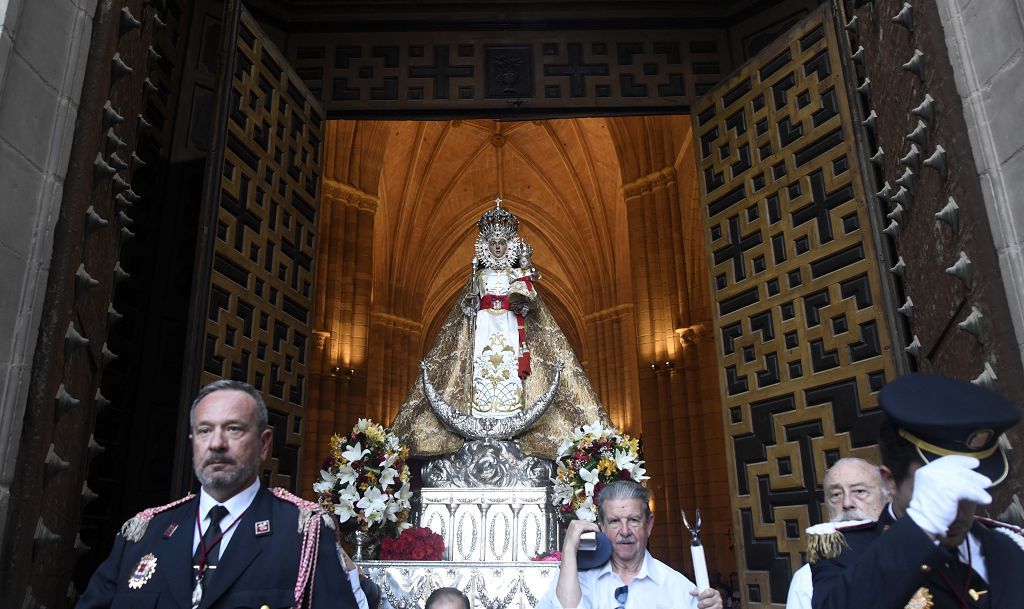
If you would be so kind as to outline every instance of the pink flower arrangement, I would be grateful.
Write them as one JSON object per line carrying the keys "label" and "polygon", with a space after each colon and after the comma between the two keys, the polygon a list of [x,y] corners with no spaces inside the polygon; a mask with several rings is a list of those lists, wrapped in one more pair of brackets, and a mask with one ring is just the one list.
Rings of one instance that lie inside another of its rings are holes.
{"label": "pink flower arrangement", "polygon": [[440,535],[425,527],[414,527],[403,530],[397,538],[386,536],[382,539],[380,549],[380,560],[398,560],[437,561],[442,560],[445,548],[443,539]]}
{"label": "pink flower arrangement", "polygon": [[531,561],[546,562],[560,562],[562,558],[562,552],[556,549],[554,550],[548,550],[539,554],[531,559]]}

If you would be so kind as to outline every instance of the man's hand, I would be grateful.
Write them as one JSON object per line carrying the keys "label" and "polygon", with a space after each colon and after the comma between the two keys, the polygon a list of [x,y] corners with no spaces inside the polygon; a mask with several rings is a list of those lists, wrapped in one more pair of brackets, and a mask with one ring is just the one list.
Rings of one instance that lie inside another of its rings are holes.
{"label": "man's hand", "polygon": [[577,553],[581,534],[587,531],[600,531],[599,527],[594,523],[577,519],[570,522],[565,533],[562,550],[562,557],[556,587],[556,596],[559,603],[562,607],[579,607],[582,597],[578,576]]}
{"label": "man's hand", "polygon": [[596,523],[577,519],[571,521],[568,526],[564,536],[562,552],[563,554],[563,560],[566,555],[571,553],[574,558],[578,549],[581,535],[585,532],[590,531],[598,532],[600,529]]}
{"label": "man's hand", "polygon": [[723,609],[723,601],[719,592],[713,588],[708,588],[698,595],[696,588],[690,591],[690,595],[698,598],[697,609]]}
{"label": "man's hand", "polygon": [[990,494],[985,490],[992,484],[990,479],[972,469],[980,464],[976,458],[959,455],[948,455],[935,460],[917,469],[915,473],[913,495],[906,514],[924,531],[935,537],[943,537],[957,515],[959,501],[964,500],[987,506],[992,500]]}

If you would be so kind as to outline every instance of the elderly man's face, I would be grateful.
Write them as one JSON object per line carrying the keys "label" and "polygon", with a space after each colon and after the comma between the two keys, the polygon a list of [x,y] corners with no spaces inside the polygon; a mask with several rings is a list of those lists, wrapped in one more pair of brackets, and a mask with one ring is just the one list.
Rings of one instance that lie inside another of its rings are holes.
{"label": "elderly man's face", "polygon": [[848,462],[844,461],[833,466],[826,475],[824,482],[824,490],[831,521],[858,520],[877,520],[885,504],[886,498],[883,490],[881,478],[873,466],[864,462],[856,461]]}
{"label": "elderly man's face", "polygon": [[242,391],[230,390],[220,390],[207,395],[197,405],[194,413],[192,432],[193,460],[195,474],[207,492],[218,501],[225,501],[247,487],[255,481],[261,463],[268,453],[272,431],[268,429],[258,429],[255,415],[256,405],[252,397]]}
{"label": "elderly man's face", "polygon": [[649,536],[653,526],[653,515],[649,517],[645,516],[644,503],[638,499],[609,499],[602,504],[603,519],[600,528],[613,544],[613,557],[618,563],[630,562],[638,559],[645,552]]}

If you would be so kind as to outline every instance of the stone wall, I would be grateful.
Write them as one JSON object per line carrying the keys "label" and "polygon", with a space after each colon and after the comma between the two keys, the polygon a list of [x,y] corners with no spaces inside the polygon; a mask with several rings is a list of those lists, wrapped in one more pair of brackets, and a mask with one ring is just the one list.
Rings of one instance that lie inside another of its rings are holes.
{"label": "stone wall", "polygon": [[[0,274],[6,281],[0,293],[0,429],[5,430],[0,436],[0,523],[6,522],[10,489],[19,450],[23,415],[53,246],[54,231],[68,165],[90,41],[95,0],[10,0],[0,3],[0,190],[4,217],[0,227]],[[0,524],[0,544],[4,544],[6,528]]]}
{"label": "stone wall", "polygon": [[1024,98],[1024,7],[1019,0],[940,0],[937,5],[943,26],[957,91],[960,96],[976,167],[1007,297],[1017,348],[1024,355],[1024,206],[1019,198],[1024,189],[1024,139],[1021,135],[1019,102]]}

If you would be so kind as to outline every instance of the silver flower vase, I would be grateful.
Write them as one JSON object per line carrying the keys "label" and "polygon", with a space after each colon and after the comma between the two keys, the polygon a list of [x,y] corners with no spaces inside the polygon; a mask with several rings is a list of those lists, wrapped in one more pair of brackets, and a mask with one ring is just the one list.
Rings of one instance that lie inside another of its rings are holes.
{"label": "silver flower vase", "polygon": [[380,538],[378,534],[374,532],[369,532],[357,529],[346,534],[347,541],[351,544],[353,550],[351,557],[354,561],[376,560],[378,556]]}

